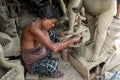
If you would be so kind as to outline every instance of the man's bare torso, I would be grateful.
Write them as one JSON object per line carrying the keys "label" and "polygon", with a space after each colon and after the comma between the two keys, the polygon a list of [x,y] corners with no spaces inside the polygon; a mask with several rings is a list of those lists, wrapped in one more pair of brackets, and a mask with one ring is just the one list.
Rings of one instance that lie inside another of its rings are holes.
{"label": "man's bare torso", "polygon": [[34,38],[36,37],[33,36],[31,31],[33,31],[33,28],[39,29],[41,32],[45,34],[45,36],[47,36],[49,38],[47,31],[43,30],[40,30],[39,28],[39,24],[38,26],[36,22],[33,22],[31,23],[24,27],[26,28],[23,29],[21,43],[21,47],[26,49],[30,49],[35,47],[35,44],[36,42]]}

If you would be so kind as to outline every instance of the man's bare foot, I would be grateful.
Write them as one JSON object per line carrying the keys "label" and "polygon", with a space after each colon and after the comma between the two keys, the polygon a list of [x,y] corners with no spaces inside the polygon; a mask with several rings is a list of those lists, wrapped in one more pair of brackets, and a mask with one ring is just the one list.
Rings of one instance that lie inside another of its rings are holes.
{"label": "man's bare foot", "polygon": [[59,70],[57,71],[52,74],[51,75],[52,78],[61,78],[65,75],[60,71]]}
{"label": "man's bare foot", "polygon": [[120,20],[120,17],[118,16],[116,16],[112,17],[118,20]]}
{"label": "man's bare foot", "polygon": [[88,57],[88,61],[91,62],[93,62],[97,60],[99,56],[99,54],[95,54],[93,55]]}
{"label": "man's bare foot", "polygon": [[88,40],[90,41],[85,42],[85,46],[87,46],[94,42],[93,40]]}

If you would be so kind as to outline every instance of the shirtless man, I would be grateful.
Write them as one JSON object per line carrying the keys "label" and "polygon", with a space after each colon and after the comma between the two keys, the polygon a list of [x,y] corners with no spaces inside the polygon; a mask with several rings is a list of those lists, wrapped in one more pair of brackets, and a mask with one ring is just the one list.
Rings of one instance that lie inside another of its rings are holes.
{"label": "shirtless man", "polygon": [[117,0],[117,12],[115,16],[113,17],[116,19],[120,20],[120,0]]}
{"label": "shirtless man", "polygon": [[38,14],[39,14],[35,21],[32,22],[26,26],[23,30],[21,41],[21,53],[24,66],[27,71],[28,72],[32,74],[43,74],[47,75],[51,77],[61,77],[62,74],[61,73],[58,69],[58,65],[56,61],[55,60],[48,57],[48,53],[47,50],[49,50],[53,52],[56,52],[66,48],[77,47],[79,46],[71,46],[70,44],[75,42],[79,40],[81,37],[81,35],[77,35],[70,39],[65,41],[53,43],[50,38],[48,32],[49,29],[53,27],[59,16],[58,11],[54,6],[50,5],[46,5],[40,9]]}

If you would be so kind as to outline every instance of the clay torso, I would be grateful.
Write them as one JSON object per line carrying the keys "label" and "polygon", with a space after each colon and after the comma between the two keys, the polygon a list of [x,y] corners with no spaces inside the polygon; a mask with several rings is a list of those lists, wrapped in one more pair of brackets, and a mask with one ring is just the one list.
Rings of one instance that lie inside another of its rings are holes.
{"label": "clay torso", "polygon": [[[111,6],[112,8],[114,1],[115,0],[83,0],[83,4],[85,8],[86,11],[94,15],[96,15],[108,10],[110,7]],[[109,5],[109,6],[108,7],[108,5]]]}

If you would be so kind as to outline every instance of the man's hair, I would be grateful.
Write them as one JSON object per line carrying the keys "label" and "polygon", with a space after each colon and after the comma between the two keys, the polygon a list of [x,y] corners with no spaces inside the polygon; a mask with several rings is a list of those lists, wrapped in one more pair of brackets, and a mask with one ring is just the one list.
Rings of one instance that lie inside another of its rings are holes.
{"label": "man's hair", "polygon": [[41,19],[46,17],[48,19],[54,18],[58,19],[59,17],[59,11],[55,6],[51,5],[47,5],[49,4],[43,6],[43,8],[42,6],[38,12],[38,17],[41,18]]}

